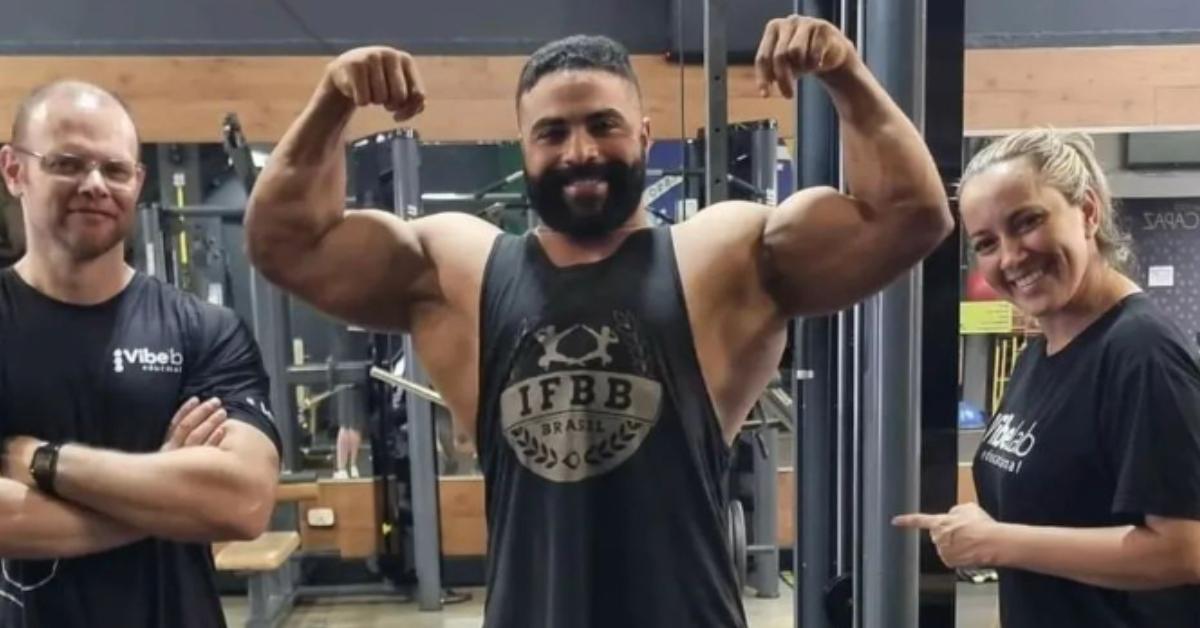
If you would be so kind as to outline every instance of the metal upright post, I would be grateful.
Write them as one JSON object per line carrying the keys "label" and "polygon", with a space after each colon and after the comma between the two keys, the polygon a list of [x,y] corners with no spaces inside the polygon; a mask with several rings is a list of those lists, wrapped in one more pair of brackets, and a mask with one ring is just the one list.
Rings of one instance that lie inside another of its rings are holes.
{"label": "metal upright post", "polygon": [[404,219],[415,219],[422,215],[421,194],[419,178],[420,165],[419,138],[415,130],[409,127],[395,130],[391,145],[391,154],[394,171],[393,176],[393,210]]}
{"label": "metal upright post", "polygon": [[756,591],[759,598],[779,598],[779,580],[778,511],[778,484],[777,480],[778,458],[778,429],[767,422],[755,431],[755,436],[761,449],[755,457],[755,471],[753,475],[754,514],[752,524],[752,537],[754,544],[746,549],[755,559],[754,568],[749,578],[750,584]]}
{"label": "metal upright post", "polygon": [[[921,270],[919,265],[869,300],[864,312],[866,357],[863,432],[862,602],[859,606],[863,628],[915,628],[918,624],[918,536],[895,528],[890,522],[894,515],[918,509],[921,378]],[[890,2],[864,3],[862,49],[867,64],[903,111],[911,117],[919,129],[923,125],[924,0],[894,0]]]}
{"label": "metal upright post", "polygon": [[[434,416],[432,402],[410,393],[406,395],[410,452],[414,534],[414,560],[418,583],[417,595],[419,607],[422,611],[436,611],[442,608],[440,537],[438,517],[437,473]],[[428,377],[417,358],[411,336],[406,334],[404,343],[406,360],[406,377],[420,385],[427,385]]]}
{"label": "metal upright post", "polygon": [[[838,469],[843,467],[842,450],[837,445],[841,375],[834,316],[796,319],[793,325],[795,344],[793,352],[794,375],[793,392],[796,432],[794,447],[796,535],[794,553],[794,567],[797,578],[795,593],[795,624],[807,628],[823,628],[831,626],[826,609],[826,591],[831,579],[840,573],[839,550],[844,530],[839,528],[845,505],[838,497],[840,493]],[[807,78],[799,82],[796,101],[796,165],[798,188],[826,185],[839,186],[837,119],[830,99],[817,79]],[[835,19],[832,0],[793,0],[793,12],[829,20]]]}
{"label": "metal upright post", "polygon": [[[754,506],[751,534],[752,546],[747,549],[754,557],[754,567],[749,579],[759,598],[774,598],[779,596],[779,555],[777,510],[778,506],[778,429],[768,422],[753,431],[760,449],[754,460],[753,486]],[[774,120],[757,123],[751,130],[751,184],[762,193],[764,203],[775,205],[778,199],[777,164],[778,126]]]}
{"label": "metal upright post", "polygon": [[704,21],[705,34],[704,47],[704,63],[707,85],[705,151],[705,204],[710,205],[728,199],[728,100],[727,77],[727,25],[726,21],[728,0],[705,0]]}
{"label": "metal upright post", "polygon": [[286,374],[290,361],[290,322],[288,312],[288,298],[285,292],[272,284],[258,272],[252,272],[250,286],[250,310],[254,335],[259,345],[265,371],[271,375],[269,385],[270,403],[283,446],[283,465],[286,470],[295,470],[299,455],[299,437],[297,433],[297,411]]}
{"label": "metal upright post", "polygon": [[160,220],[160,207],[156,204],[139,205],[138,212],[138,244],[135,250],[135,258],[140,270],[147,275],[166,282],[167,278],[164,251],[164,236]]}
{"label": "metal upright post", "polygon": [[[434,611],[442,609],[441,565],[436,447],[436,434],[433,409],[431,402],[411,393],[406,395],[411,472],[414,538],[414,558],[418,587],[417,595],[419,608],[423,611]],[[407,220],[421,216],[421,195],[419,181],[420,154],[418,137],[413,129],[399,129],[392,141],[394,207],[396,212]],[[404,350],[407,378],[421,385],[429,385],[428,376],[420,364],[411,335],[404,335]]]}
{"label": "metal upright post", "polygon": [[766,120],[756,124],[751,133],[752,177],[751,184],[764,194],[764,203],[772,206],[778,204],[778,123],[774,120]]}

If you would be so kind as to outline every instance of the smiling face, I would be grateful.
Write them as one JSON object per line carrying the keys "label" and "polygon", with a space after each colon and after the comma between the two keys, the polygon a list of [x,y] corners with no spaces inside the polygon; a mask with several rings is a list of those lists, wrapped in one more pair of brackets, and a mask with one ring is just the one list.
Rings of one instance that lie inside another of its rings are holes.
{"label": "smiling face", "polygon": [[1029,315],[1043,317],[1063,309],[1078,295],[1090,268],[1101,259],[1095,237],[1100,216],[1095,195],[1089,192],[1080,205],[1072,205],[1056,188],[1042,183],[1031,164],[1026,159],[1014,159],[994,164],[973,177],[960,189],[962,220],[981,271],[992,288]]}
{"label": "smiling face", "polygon": [[636,86],[623,77],[602,70],[564,70],[545,75],[521,98],[518,105],[527,189],[534,208],[545,225],[554,230],[580,240],[599,238],[626,224],[640,206],[645,180],[645,161],[649,132]]}
{"label": "smiling face", "polygon": [[48,96],[31,109],[18,144],[7,146],[0,153],[0,165],[10,192],[21,200],[29,246],[32,251],[53,248],[79,262],[94,259],[119,248],[132,231],[137,200],[144,180],[144,171],[138,163],[137,135],[132,121],[120,104],[100,93],[68,89]]}

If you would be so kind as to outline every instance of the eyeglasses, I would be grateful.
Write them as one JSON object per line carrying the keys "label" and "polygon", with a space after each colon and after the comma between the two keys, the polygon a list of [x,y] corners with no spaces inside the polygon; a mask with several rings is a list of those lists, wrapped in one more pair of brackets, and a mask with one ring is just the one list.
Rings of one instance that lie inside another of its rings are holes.
{"label": "eyeglasses", "polygon": [[143,168],[142,164],[132,161],[116,159],[99,160],[61,152],[42,154],[14,145],[10,145],[14,151],[36,158],[44,172],[55,176],[78,180],[90,174],[94,169],[98,169],[105,180],[111,184],[120,185],[127,185],[133,182],[138,174]]}

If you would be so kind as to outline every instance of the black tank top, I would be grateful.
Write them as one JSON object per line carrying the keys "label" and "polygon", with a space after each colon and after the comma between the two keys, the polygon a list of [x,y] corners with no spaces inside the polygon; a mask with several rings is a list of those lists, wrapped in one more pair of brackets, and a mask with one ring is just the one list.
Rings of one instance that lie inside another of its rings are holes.
{"label": "black tank top", "polygon": [[487,495],[488,546],[486,628],[739,628],[747,625],[724,531],[729,453],[702,378],[686,311],[669,229],[657,228],[633,232],[612,256],[598,263],[558,268],[549,260],[535,236],[501,236],[493,247],[485,273],[481,318],[481,393],[477,436]]}

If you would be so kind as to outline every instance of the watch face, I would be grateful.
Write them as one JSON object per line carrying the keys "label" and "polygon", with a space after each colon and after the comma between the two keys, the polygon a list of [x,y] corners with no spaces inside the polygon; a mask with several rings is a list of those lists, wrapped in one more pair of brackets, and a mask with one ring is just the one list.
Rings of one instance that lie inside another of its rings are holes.
{"label": "watch face", "polygon": [[32,457],[29,472],[40,489],[52,494],[54,469],[58,451],[58,445],[48,443],[37,448]]}

